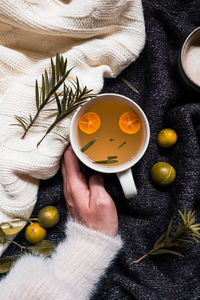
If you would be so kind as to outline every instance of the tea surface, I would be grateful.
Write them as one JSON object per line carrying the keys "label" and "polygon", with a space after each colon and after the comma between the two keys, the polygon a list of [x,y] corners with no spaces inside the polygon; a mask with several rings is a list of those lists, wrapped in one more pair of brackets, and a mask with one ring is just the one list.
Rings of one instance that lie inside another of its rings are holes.
{"label": "tea surface", "polygon": [[121,130],[119,124],[119,120],[123,113],[128,112],[135,113],[130,107],[120,102],[108,100],[91,105],[88,109],[84,114],[88,112],[92,112],[97,113],[99,117],[101,122],[100,126],[97,131],[91,134],[84,133],[79,127],[78,132],[78,141],[80,149],[84,148],[84,154],[93,162],[107,166],[113,166],[117,165],[122,164],[132,159],[140,150],[143,144],[144,140],[144,131],[142,123],[139,118],[141,126],[137,132],[133,134],[127,134]]}

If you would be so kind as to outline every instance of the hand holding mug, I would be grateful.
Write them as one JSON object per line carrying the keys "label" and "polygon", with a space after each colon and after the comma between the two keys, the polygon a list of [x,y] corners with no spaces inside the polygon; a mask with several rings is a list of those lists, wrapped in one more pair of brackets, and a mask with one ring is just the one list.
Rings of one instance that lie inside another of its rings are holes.
{"label": "hand holding mug", "polygon": [[106,191],[104,187],[103,178],[99,175],[92,175],[89,180],[88,185],[84,176],[80,170],[80,165],[78,159],[72,150],[71,146],[68,146],[64,154],[64,158],[62,164],[62,171],[64,186],[64,194],[69,212],[70,216],[77,221],[82,224],[86,226],[110,236],[115,236],[118,231],[118,217],[115,205],[111,197]]}

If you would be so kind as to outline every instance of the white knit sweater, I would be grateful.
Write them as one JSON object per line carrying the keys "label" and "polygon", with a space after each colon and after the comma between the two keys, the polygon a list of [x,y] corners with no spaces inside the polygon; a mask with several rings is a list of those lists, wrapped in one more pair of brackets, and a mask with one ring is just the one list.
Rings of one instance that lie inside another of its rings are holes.
{"label": "white knit sweater", "polygon": [[[36,110],[34,95],[34,84],[36,79],[40,79],[45,68],[49,69],[49,57],[55,57],[57,52],[62,53],[68,60],[68,67],[76,66],[71,73],[71,80],[77,76],[82,84],[92,89],[97,93],[102,89],[104,77],[115,77],[126,67],[136,59],[144,46],[145,36],[145,31],[141,0],[17,0],[0,0],[0,223],[6,221],[15,216],[29,217],[36,201],[39,179],[46,179],[52,177],[58,170],[61,156],[65,148],[66,144],[63,139],[50,133],[37,149],[36,144],[44,134],[45,128],[32,128],[23,140],[19,138],[23,133],[23,129],[19,127],[13,127],[9,125],[15,123],[14,115],[25,117],[35,114]],[[61,134],[67,136],[71,118],[67,118],[54,130]],[[46,126],[52,122],[48,112],[43,112],[37,122],[41,125]],[[4,250],[7,245],[0,246],[0,255]]]}
{"label": "white knit sweater", "polygon": [[78,224],[69,220],[66,231],[67,237],[57,248],[57,251],[52,257],[47,259],[31,255],[27,255],[19,259],[8,275],[0,281],[0,299],[3,300],[76,300],[84,300],[88,299],[94,289],[95,285],[108,266],[112,259],[115,257],[122,245],[122,242],[119,236],[113,238]]}

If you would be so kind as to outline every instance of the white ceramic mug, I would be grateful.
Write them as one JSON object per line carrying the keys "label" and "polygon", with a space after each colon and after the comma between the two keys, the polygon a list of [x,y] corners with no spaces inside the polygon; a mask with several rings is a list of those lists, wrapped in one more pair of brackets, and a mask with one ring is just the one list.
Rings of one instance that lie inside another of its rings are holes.
{"label": "white ceramic mug", "polygon": [[[78,109],[73,116],[70,127],[70,137],[71,145],[74,151],[77,156],[85,165],[94,170],[99,172],[108,173],[116,173],[122,187],[124,194],[126,198],[131,198],[136,196],[137,192],[131,169],[131,167],[135,165],[141,158],[144,154],[149,144],[150,132],[149,124],[147,118],[141,108],[134,102],[130,99],[122,95],[110,93],[105,94],[100,94],[96,97],[90,100]],[[90,106],[96,103],[102,101],[106,100],[110,100],[117,101],[124,104],[128,106],[136,112],[139,117],[141,121],[143,126],[144,134],[143,144],[139,152],[130,160],[122,164],[115,166],[107,166],[94,164],[82,151],[81,153],[80,147],[77,141],[78,131],[78,123],[81,116]]]}

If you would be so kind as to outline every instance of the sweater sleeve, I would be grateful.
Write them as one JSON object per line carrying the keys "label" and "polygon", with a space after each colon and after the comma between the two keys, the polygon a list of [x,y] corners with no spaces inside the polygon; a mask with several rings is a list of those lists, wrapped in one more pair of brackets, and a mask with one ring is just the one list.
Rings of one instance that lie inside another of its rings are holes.
{"label": "sweater sleeve", "polygon": [[113,258],[114,258],[122,246],[122,242],[119,236],[111,237],[105,235],[101,233],[69,220],[66,229],[67,238],[59,244],[56,251],[51,258],[38,257],[31,255],[26,255],[17,261],[9,273],[0,283],[0,294],[2,300],[13,300],[17,299],[24,300],[47,300],[61,300],[65,299],[72,300],[86,300],[94,289],[95,284],[103,274]]}

